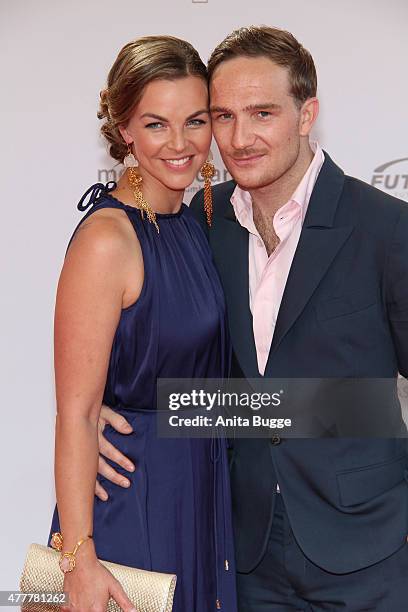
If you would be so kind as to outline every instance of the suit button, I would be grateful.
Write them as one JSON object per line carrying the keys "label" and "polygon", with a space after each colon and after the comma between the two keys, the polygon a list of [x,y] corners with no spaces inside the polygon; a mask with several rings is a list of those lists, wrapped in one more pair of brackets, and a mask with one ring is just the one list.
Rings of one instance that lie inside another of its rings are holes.
{"label": "suit button", "polygon": [[274,445],[277,445],[281,443],[281,437],[279,435],[275,434],[274,434],[271,439],[271,443]]}

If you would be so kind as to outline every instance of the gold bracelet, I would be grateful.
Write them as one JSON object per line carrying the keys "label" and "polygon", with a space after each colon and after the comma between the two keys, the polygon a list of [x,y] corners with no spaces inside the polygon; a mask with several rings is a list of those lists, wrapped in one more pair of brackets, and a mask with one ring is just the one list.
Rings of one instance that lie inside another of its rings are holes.
{"label": "gold bracelet", "polygon": [[92,539],[93,535],[87,535],[86,537],[79,540],[72,551],[62,552],[63,542],[63,537],[60,532],[56,532],[52,534],[51,543],[52,547],[61,552],[61,557],[59,563],[60,568],[63,573],[71,572],[75,567],[76,561],[75,556],[80,545],[88,539]]}

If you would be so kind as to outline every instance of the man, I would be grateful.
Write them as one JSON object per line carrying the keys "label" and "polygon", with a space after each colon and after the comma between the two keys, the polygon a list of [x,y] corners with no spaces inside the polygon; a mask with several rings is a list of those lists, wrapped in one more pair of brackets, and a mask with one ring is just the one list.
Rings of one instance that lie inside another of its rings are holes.
{"label": "man", "polygon": [[[206,228],[201,191],[190,204],[206,231],[225,292],[233,347],[232,377],[365,378],[391,378],[408,375],[408,206],[347,175],[308,137],[318,114],[316,73],[312,57],[291,34],[271,27],[248,27],[232,33],[214,51],[209,62],[211,112],[214,132],[224,163],[235,180],[214,187],[214,215],[211,229]],[[237,439],[234,443],[231,470],[239,601],[242,611],[330,610],[399,612],[408,608],[408,547],[406,541],[408,517],[408,465],[406,440],[399,438],[286,439],[275,434],[271,439]],[[121,428],[121,421],[104,408],[101,419]],[[101,452],[119,462],[125,461],[102,441]],[[111,466],[101,463],[101,471],[118,482]]]}

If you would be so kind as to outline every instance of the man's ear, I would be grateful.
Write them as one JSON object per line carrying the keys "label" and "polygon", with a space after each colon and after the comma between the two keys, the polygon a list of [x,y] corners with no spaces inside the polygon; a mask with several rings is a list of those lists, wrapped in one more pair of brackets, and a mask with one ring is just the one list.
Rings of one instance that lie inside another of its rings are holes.
{"label": "man's ear", "polygon": [[318,98],[314,97],[312,98],[308,98],[303,104],[300,110],[299,135],[302,136],[308,136],[317,118],[319,111],[319,103]]}

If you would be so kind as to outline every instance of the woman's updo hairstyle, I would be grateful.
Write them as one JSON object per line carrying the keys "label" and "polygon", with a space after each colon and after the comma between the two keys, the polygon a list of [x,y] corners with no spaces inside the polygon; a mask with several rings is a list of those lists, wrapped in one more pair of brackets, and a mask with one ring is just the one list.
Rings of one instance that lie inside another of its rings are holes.
{"label": "woman's updo hairstyle", "polygon": [[167,36],[150,36],[137,39],[127,44],[123,47],[108,74],[107,87],[100,92],[100,105],[97,117],[105,120],[101,128],[101,132],[108,142],[110,155],[116,160],[122,162],[127,153],[127,147],[119,131],[119,126],[125,127],[133,114],[134,109],[141,99],[145,88],[150,82],[160,79],[172,80],[188,76],[198,76],[207,81],[207,70],[198,53],[190,43],[175,37]]}

